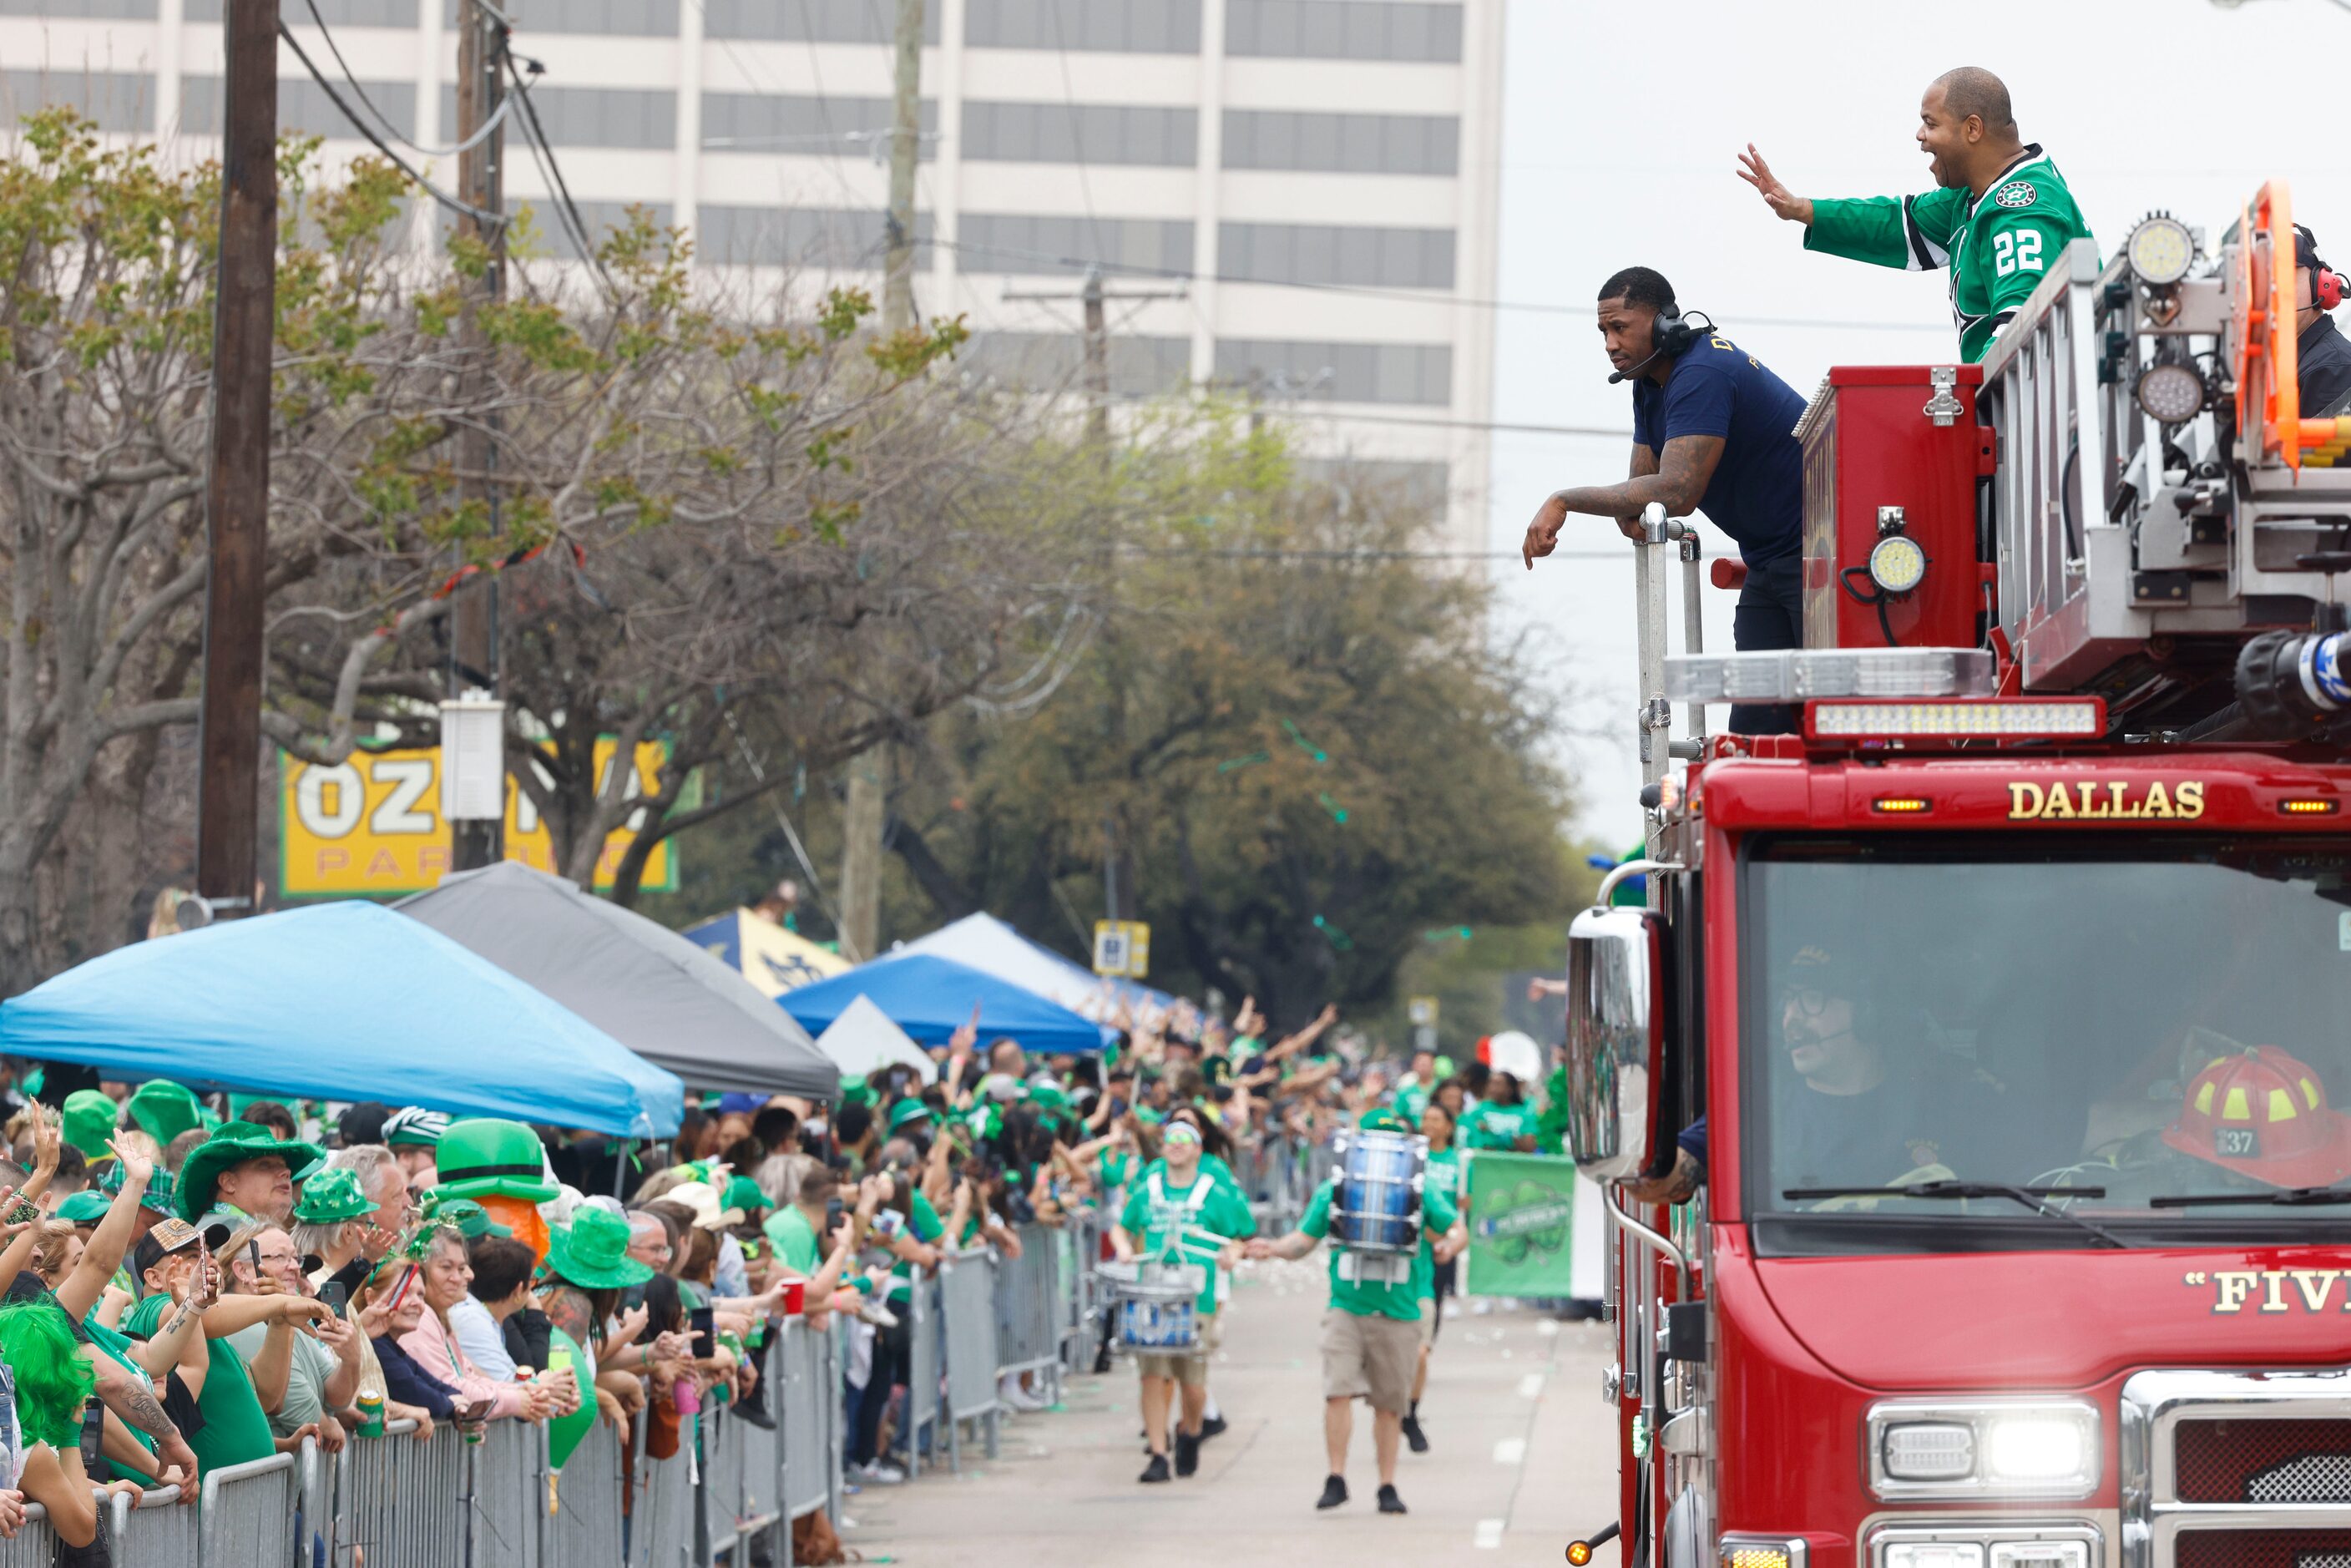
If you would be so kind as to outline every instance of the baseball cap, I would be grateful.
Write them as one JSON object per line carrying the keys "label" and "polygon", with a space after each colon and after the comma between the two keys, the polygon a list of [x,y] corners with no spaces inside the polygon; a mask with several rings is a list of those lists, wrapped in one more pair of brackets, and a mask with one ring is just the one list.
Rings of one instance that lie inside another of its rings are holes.
{"label": "baseball cap", "polygon": [[767,1096],[747,1092],[734,1092],[721,1094],[717,1107],[720,1114],[755,1114],[767,1104]]}
{"label": "baseball cap", "polygon": [[400,1110],[385,1120],[382,1129],[382,1141],[386,1145],[434,1146],[438,1145],[451,1120],[447,1115],[418,1106],[408,1106]]}
{"label": "baseball cap", "polygon": [[137,1272],[141,1275],[158,1264],[167,1256],[194,1244],[200,1237],[199,1228],[190,1221],[176,1218],[167,1218],[158,1221],[136,1245],[133,1260]]}

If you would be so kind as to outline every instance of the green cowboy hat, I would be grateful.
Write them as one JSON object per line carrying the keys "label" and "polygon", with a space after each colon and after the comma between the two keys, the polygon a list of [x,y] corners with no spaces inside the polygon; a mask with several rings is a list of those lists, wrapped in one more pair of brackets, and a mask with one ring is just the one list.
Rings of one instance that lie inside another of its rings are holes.
{"label": "green cowboy hat", "polygon": [[152,1079],[139,1084],[126,1103],[135,1123],[161,1145],[168,1145],[172,1139],[190,1130],[204,1125],[204,1113],[195,1094],[188,1087],[168,1080]]}
{"label": "green cowboy hat", "polygon": [[1359,1128],[1365,1131],[1379,1131],[1408,1134],[1414,1130],[1410,1123],[1399,1113],[1390,1107],[1375,1106],[1364,1112],[1358,1121]]}
{"label": "green cowboy hat", "polygon": [[255,1123],[229,1122],[214,1130],[205,1141],[188,1155],[178,1177],[177,1212],[193,1223],[214,1206],[216,1183],[221,1174],[239,1163],[268,1156],[279,1157],[297,1178],[325,1160],[325,1152],[316,1145],[300,1142],[280,1142],[267,1127]]}
{"label": "green cowboy hat", "polygon": [[739,1208],[747,1214],[775,1207],[752,1178],[735,1175],[727,1183],[721,1197],[721,1207],[726,1208]]}
{"label": "green cowboy hat", "polygon": [[569,1283],[586,1290],[624,1289],[649,1281],[655,1270],[626,1255],[632,1231],[629,1221],[599,1207],[584,1206],[575,1209],[571,1225],[551,1230],[545,1264],[548,1270]]}
{"label": "green cowboy hat", "polygon": [[110,1199],[103,1193],[89,1189],[84,1189],[67,1197],[57,1208],[55,1218],[78,1225],[93,1224],[103,1218],[110,1207]]}
{"label": "green cowboy hat", "polygon": [[894,1134],[904,1127],[916,1122],[931,1120],[932,1115],[930,1108],[921,1101],[909,1097],[903,1097],[891,1104],[887,1119],[888,1132]]}
{"label": "green cowboy hat", "polygon": [[112,1157],[108,1144],[115,1129],[119,1107],[116,1102],[97,1089],[75,1091],[65,1099],[62,1113],[63,1138],[91,1162]]}
{"label": "green cowboy hat", "polygon": [[[168,1216],[174,1212],[175,1179],[173,1174],[158,1165],[153,1167],[141,1207]],[[119,1161],[109,1163],[98,1179],[98,1190],[110,1197],[120,1191],[123,1176]]]}
{"label": "green cowboy hat", "polygon": [[543,1146],[537,1134],[524,1123],[496,1118],[469,1118],[449,1123],[437,1146],[435,1166],[441,1181],[431,1192],[441,1200],[501,1196],[538,1203],[558,1197],[559,1186],[547,1176]]}
{"label": "green cowboy hat", "polygon": [[1060,1083],[1047,1080],[1032,1080],[1029,1085],[1028,1101],[1033,1106],[1054,1111],[1066,1110],[1071,1104],[1070,1095]]}
{"label": "green cowboy hat", "polygon": [[862,1076],[852,1078],[844,1075],[841,1087],[841,1096],[845,1103],[870,1104],[874,1103],[877,1097],[871,1085]]}
{"label": "green cowboy hat", "polygon": [[376,1207],[364,1194],[356,1171],[344,1166],[323,1170],[304,1184],[292,1216],[297,1224],[330,1225],[364,1218],[373,1213]]}

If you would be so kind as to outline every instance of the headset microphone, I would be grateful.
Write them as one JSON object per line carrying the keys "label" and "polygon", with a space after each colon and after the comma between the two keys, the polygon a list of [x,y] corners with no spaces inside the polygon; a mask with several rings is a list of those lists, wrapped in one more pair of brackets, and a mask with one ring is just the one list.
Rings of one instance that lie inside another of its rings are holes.
{"label": "headset microphone", "polygon": [[1701,337],[1715,331],[1715,325],[1704,312],[1694,312],[1706,321],[1703,329],[1689,321],[1677,306],[1668,305],[1657,310],[1653,326],[1653,352],[1630,369],[1613,372],[1607,380],[1613,385],[1638,377],[1660,357],[1678,357]]}

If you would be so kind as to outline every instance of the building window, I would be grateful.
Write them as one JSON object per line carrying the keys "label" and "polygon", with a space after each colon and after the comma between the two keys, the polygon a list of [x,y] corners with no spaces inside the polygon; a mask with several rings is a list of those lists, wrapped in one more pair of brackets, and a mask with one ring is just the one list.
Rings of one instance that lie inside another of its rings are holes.
{"label": "building window", "polygon": [[[705,204],[699,207],[695,255],[698,261],[717,266],[757,266],[843,271],[880,271],[887,244],[883,215],[873,210],[729,206]],[[930,213],[917,213],[914,227],[917,244],[927,243],[934,229]]]}
{"label": "building window", "polygon": [[1197,113],[1194,109],[1119,105],[970,101],[965,105],[961,156],[968,161],[1191,167],[1197,159]]}
{"label": "building window", "polygon": [[9,69],[0,72],[0,108],[10,120],[20,120],[47,107],[69,107],[107,132],[152,132],[154,114],[154,78],[150,75],[69,70]]}
{"label": "building window", "polygon": [[[355,26],[414,28],[419,17],[418,0],[317,0],[317,19],[330,27]],[[219,21],[223,16],[222,0],[185,0],[184,19],[189,22]],[[288,26],[314,25],[313,16],[306,0],[281,0],[281,19]],[[154,16],[156,8],[151,0],[141,15]],[[46,6],[54,13],[56,6]]]}
{"label": "building window", "polygon": [[1454,176],[1458,169],[1459,122],[1457,117],[1239,110],[1227,110],[1223,119],[1223,167],[1235,170],[1267,170]]}
{"label": "building window", "polygon": [[1274,394],[1339,402],[1446,405],[1451,402],[1451,347],[1444,345],[1360,344],[1251,340],[1218,340],[1215,352],[1215,372],[1219,382],[1262,386]]}
{"label": "building window", "polygon": [[1167,54],[1197,54],[1201,46],[1201,0],[971,0],[966,25],[967,44],[976,47]]}
{"label": "building window", "polygon": [[1219,228],[1218,274],[1225,278],[1270,283],[1324,284],[1407,288],[1451,289],[1455,282],[1455,233],[1450,230],[1338,225],[1226,224]]}
{"label": "building window", "polygon": [[[856,153],[867,146],[887,150],[883,136],[894,120],[893,101],[882,98],[705,92],[702,100],[702,146],[707,150],[778,156],[834,156]],[[935,157],[936,102],[927,99],[921,104],[921,126],[925,134],[918,156],[925,162]]]}
{"label": "building window", "polygon": [[1455,63],[1462,59],[1463,8],[1459,4],[1419,3],[1416,0],[1227,0],[1227,53],[1231,56]]}
{"label": "building window", "polygon": [[[530,103],[550,145],[601,148],[674,150],[675,142],[675,95],[674,91],[605,88],[540,87],[530,89]],[[454,136],[457,121],[455,86],[444,84],[441,91],[441,126]]]}
{"label": "building window", "polygon": [[0,0],[0,17],[81,18],[99,20],[123,20],[153,19],[158,16],[158,0]]}
{"label": "building window", "polygon": [[1301,458],[1294,460],[1294,473],[1306,484],[1350,489],[1358,508],[1367,497],[1362,493],[1369,490],[1396,497],[1412,511],[1442,514],[1449,504],[1449,465],[1443,461],[1361,459],[1350,456],[1336,458]]}
{"label": "building window", "polygon": [[[298,133],[340,140],[358,139],[360,133],[318,83],[306,77],[280,78],[278,88],[278,128],[281,134]],[[180,130],[190,134],[217,135],[222,131],[223,78],[212,76],[189,76],[183,79]],[[413,82],[361,79],[357,86],[402,137],[413,135],[415,89]],[[338,82],[337,92],[380,135],[382,127],[358,100],[349,83]]]}
{"label": "building window", "polygon": [[1089,264],[1147,273],[1188,275],[1192,267],[1195,225],[1189,220],[1171,221],[1039,214],[968,214],[962,215],[956,244],[956,266],[963,274],[1011,275],[1081,274]]}
{"label": "building window", "polygon": [[[712,39],[836,43],[889,43],[893,37],[894,6],[886,0],[701,0],[705,8],[705,36]],[[925,40],[935,46],[940,40],[941,0],[929,0],[925,13]]]}
{"label": "building window", "polygon": [[661,37],[675,37],[679,29],[679,0],[529,0],[518,21],[539,32]]}
{"label": "building window", "polygon": [[[632,207],[643,207],[656,234],[671,225],[674,212],[668,204],[648,204],[614,201],[576,201],[574,204],[592,245],[601,247],[611,232],[632,223]],[[528,206],[538,250],[565,260],[584,260],[558,212],[555,198],[508,198],[505,205],[511,215]]]}
{"label": "building window", "polygon": [[[965,373],[1040,391],[1068,391],[1079,385],[1083,376],[1083,341],[1072,333],[977,332],[956,358]],[[1190,342],[1186,338],[1113,336],[1107,351],[1109,380],[1113,393],[1125,396],[1152,396],[1180,389],[1188,383]]]}

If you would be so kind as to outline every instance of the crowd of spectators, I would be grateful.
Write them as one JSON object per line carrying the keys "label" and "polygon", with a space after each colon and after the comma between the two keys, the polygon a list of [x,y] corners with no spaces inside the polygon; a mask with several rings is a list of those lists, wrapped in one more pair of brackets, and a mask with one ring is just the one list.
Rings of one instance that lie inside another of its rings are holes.
{"label": "crowd of spectators", "polygon": [[[1370,1106],[1390,1103],[1470,1148],[1556,1149],[1559,1127],[1508,1074],[1417,1054],[1400,1073],[1338,1030],[1333,1009],[1280,1039],[1248,1002],[1229,1024],[1183,1006],[1146,1022],[1119,1012],[1117,1043],[1098,1055],[1034,1059],[1011,1039],[982,1043],[977,1021],[914,1062],[845,1082],[835,1103],[731,1093],[695,1099],[675,1138],[653,1146],[414,1108],[200,1094],[162,1079],[42,1094],[37,1074],[4,1090],[7,1145],[0,1176],[0,1536],[16,1532],[29,1500],[44,1505],[68,1562],[108,1562],[101,1524],[107,1495],[173,1484],[189,1502],[202,1474],[315,1442],[330,1451],[409,1421],[420,1444],[498,1422],[559,1420],[592,1411],[666,1458],[699,1412],[715,1404],[772,1427],[766,1362],[782,1316],[847,1324],[845,1458],[852,1486],[896,1485],[906,1476],[901,1394],[912,1372],[908,1301],[914,1281],[953,1249],[988,1246],[1018,1258],[1024,1228],[1114,1206],[1155,1157],[1168,1117],[1181,1113],[1253,1202],[1278,1206],[1309,1152]],[[838,1560],[839,1544],[821,1516],[800,1523],[798,1561]],[[1039,1407],[1041,1391],[1013,1376],[998,1391],[1013,1409]]]}

